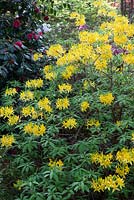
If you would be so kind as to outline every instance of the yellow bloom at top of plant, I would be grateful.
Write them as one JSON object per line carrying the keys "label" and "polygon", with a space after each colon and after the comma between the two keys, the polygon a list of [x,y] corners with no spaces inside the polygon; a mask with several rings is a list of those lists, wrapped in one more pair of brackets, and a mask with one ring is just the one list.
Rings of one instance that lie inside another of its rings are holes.
{"label": "yellow bloom at top of plant", "polygon": [[133,131],[131,140],[134,142],[134,133]]}
{"label": "yellow bloom at top of plant", "polygon": [[68,65],[70,66],[67,66],[65,70],[62,72],[62,77],[67,80],[70,79],[76,70],[76,67],[72,65]]}
{"label": "yellow bloom at top of plant", "polygon": [[28,90],[26,91],[24,91],[20,93],[20,100],[25,101],[29,101],[34,99],[34,93]]}
{"label": "yellow bloom at top of plant", "polygon": [[50,100],[46,97],[45,97],[41,99],[40,99],[38,103],[39,108],[42,109],[43,109],[47,112],[52,112],[52,109],[50,105],[51,104]]}
{"label": "yellow bloom at top of plant", "polygon": [[36,111],[34,107],[32,106],[26,106],[28,107],[23,107],[21,112],[24,117],[28,117],[28,116],[33,118],[31,119],[37,119],[39,117],[43,118],[43,113],[39,111]]}
{"label": "yellow bloom at top of plant", "polygon": [[63,164],[62,160],[55,161],[54,159],[54,161],[51,159],[49,159],[49,164],[47,165],[51,168],[57,168],[61,170],[62,170],[62,167],[64,166],[64,162]]}
{"label": "yellow bloom at top of plant", "polygon": [[44,66],[43,70],[44,74],[45,74],[52,71],[53,70],[53,66],[49,65],[45,65],[47,66]]}
{"label": "yellow bloom at top of plant", "polygon": [[11,147],[12,145],[15,141],[15,139],[13,135],[3,135],[1,139],[0,140],[1,142],[1,146],[4,147],[4,146],[7,147]]}
{"label": "yellow bloom at top of plant", "polygon": [[124,181],[124,180],[117,175],[110,175],[104,178],[105,179],[101,178],[101,177],[96,180],[93,179],[91,185],[91,186],[94,190],[95,191],[102,192],[100,191],[108,190],[112,190],[112,192],[117,191],[115,190],[120,191],[121,188],[125,186]]}
{"label": "yellow bloom at top of plant", "polygon": [[75,25],[78,26],[82,26],[86,24],[85,17],[84,15],[80,15],[80,16],[76,18]]}
{"label": "yellow bloom at top of plant", "polygon": [[72,12],[70,15],[70,19],[74,19],[79,17],[80,15],[80,14],[76,12]]}
{"label": "yellow bloom at top of plant", "polygon": [[67,83],[62,83],[64,84],[58,85],[59,91],[60,93],[67,92],[68,92],[68,93],[72,91],[72,85]]}
{"label": "yellow bloom at top of plant", "polygon": [[99,163],[100,165],[101,166],[105,168],[109,167],[112,163],[113,155],[110,153],[105,155],[102,153],[98,154],[100,153],[95,153],[91,154],[91,161],[94,163]]}
{"label": "yellow bloom at top of plant", "polygon": [[46,132],[46,126],[45,128],[44,124],[37,125],[37,124],[30,122],[26,125],[25,125],[23,129],[25,133],[32,134],[35,136],[43,136]]}
{"label": "yellow bloom at top of plant", "polygon": [[42,53],[34,53],[33,58],[34,61],[37,61],[38,59],[43,57]]}
{"label": "yellow bloom at top of plant", "polygon": [[107,61],[103,59],[97,59],[95,63],[94,63],[96,70],[102,71],[103,70],[107,68]]}
{"label": "yellow bloom at top of plant", "polygon": [[116,156],[116,160],[120,162],[121,163],[126,164],[130,163],[128,164],[132,164],[134,161],[134,148],[130,149],[125,148],[121,149],[121,150],[117,152]]}
{"label": "yellow bloom at top of plant", "polygon": [[92,3],[94,7],[101,7],[103,4],[103,0],[97,0],[99,1],[95,1]]}
{"label": "yellow bloom at top of plant", "polygon": [[83,31],[79,33],[79,36],[80,42],[84,42],[86,43],[89,42],[87,43],[92,44],[98,41],[100,36],[99,37],[99,33],[97,32],[93,32]]}
{"label": "yellow bloom at top of plant", "polygon": [[134,64],[134,54],[126,54],[128,55],[123,55],[122,57],[124,62],[128,64]]}
{"label": "yellow bloom at top of plant", "polygon": [[50,47],[46,52],[48,56],[59,57],[61,57],[65,52],[65,51],[61,45],[59,44],[53,44],[55,45],[51,45]]}
{"label": "yellow bloom at top of plant", "polygon": [[33,79],[35,80],[30,80],[26,81],[26,87],[31,88],[36,88],[34,89],[41,88],[43,85],[43,80],[41,79]]}
{"label": "yellow bloom at top of plant", "polygon": [[45,73],[45,78],[48,80],[54,80],[56,77],[56,73],[54,72],[47,72],[49,73]]}
{"label": "yellow bloom at top of plant", "polygon": [[119,163],[116,167],[116,174],[117,174],[122,177],[125,178],[125,177],[129,172],[130,170],[127,164],[123,165],[125,164],[121,165]]}
{"label": "yellow bloom at top of plant", "polygon": [[119,128],[120,127],[122,123],[122,121],[118,121],[117,119],[116,124]]}
{"label": "yellow bloom at top of plant", "polygon": [[17,92],[16,88],[7,88],[5,92],[5,96],[14,96]]}
{"label": "yellow bloom at top of plant", "polygon": [[9,116],[8,119],[8,124],[12,126],[12,125],[16,124],[19,120],[19,116],[15,115],[11,115],[13,116]]}
{"label": "yellow bloom at top of plant", "polygon": [[81,108],[82,113],[83,112],[87,111],[87,110],[90,106],[88,102],[89,101],[83,101],[80,106]]}
{"label": "yellow bloom at top of plant", "polygon": [[60,99],[58,98],[56,102],[56,108],[58,108],[60,110],[68,109],[69,105],[70,107],[69,99],[67,97]]}
{"label": "yellow bloom at top of plant", "polygon": [[5,106],[7,107],[0,107],[0,117],[4,117],[5,118],[10,116],[14,114],[14,110],[12,106],[8,107],[10,106]]}
{"label": "yellow bloom at top of plant", "polygon": [[111,105],[112,101],[113,103],[114,97],[112,94],[113,93],[108,93],[100,95],[99,100],[100,98],[100,102],[106,105]]}
{"label": "yellow bloom at top of plant", "polygon": [[67,129],[67,128],[70,129],[76,128],[77,124],[77,123],[75,118],[69,118],[67,119],[62,122],[62,126]]}
{"label": "yellow bloom at top of plant", "polygon": [[94,119],[89,119],[91,120],[87,120],[86,127],[87,125],[87,128],[92,126],[99,127],[100,126],[100,122],[98,120]]}
{"label": "yellow bloom at top of plant", "polygon": [[17,190],[21,190],[21,189],[23,185],[23,181],[19,179],[16,181],[17,182],[13,184],[14,188],[19,189]]}

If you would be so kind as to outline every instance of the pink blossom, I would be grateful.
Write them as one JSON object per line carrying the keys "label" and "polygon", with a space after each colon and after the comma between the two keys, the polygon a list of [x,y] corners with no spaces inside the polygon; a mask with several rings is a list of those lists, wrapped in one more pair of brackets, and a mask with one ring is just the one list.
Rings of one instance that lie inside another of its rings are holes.
{"label": "pink blossom", "polygon": [[23,45],[21,41],[18,41],[14,43],[14,45],[19,47],[22,48],[22,44]]}
{"label": "pink blossom", "polygon": [[19,19],[15,19],[13,23],[13,27],[15,28],[19,28],[21,25],[21,23]]}

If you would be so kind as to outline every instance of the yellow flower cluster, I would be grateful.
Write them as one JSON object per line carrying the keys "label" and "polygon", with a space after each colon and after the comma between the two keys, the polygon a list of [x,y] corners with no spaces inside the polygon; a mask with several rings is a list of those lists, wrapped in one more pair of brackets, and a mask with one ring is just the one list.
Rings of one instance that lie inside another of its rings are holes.
{"label": "yellow flower cluster", "polygon": [[52,112],[52,109],[50,105],[51,104],[50,100],[46,97],[44,97],[44,98],[39,100],[38,105],[40,109],[43,109],[47,112]]}
{"label": "yellow flower cluster", "polygon": [[62,161],[63,160],[54,161],[51,159],[49,159],[49,164],[47,165],[51,168],[59,168],[57,169],[62,170],[62,168],[64,164]]}
{"label": "yellow flower cluster", "polygon": [[20,100],[25,101],[29,101],[34,99],[34,93],[28,90],[26,91],[24,91],[20,93]]}
{"label": "yellow flower cluster", "polygon": [[70,106],[69,99],[67,97],[60,99],[58,98],[56,102],[56,108],[60,109],[58,110],[63,110],[68,108]]}
{"label": "yellow flower cluster", "polygon": [[37,125],[37,124],[31,122],[29,123],[26,125],[25,125],[23,129],[25,133],[32,134],[35,136],[43,136],[44,135],[46,131],[46,126],[45,128],[44,124]]}
{"label": "yellow flower cluster", "polygon": [[12,145],[15,141],[14,136],[12,135],[3,135],[1,139],[0,140],[1,142],[1,146],[4,147],[4,146],[7,147],[11,147]]}
{"label": "yellow flower cluster", "polygon": [[8,107],[10,106],[5,106],[7,107],[0,107],[0,117],[4,117],[5,118],[10,116],[14,114],[14,110],[12,106]]}
{"label": "yellow flower cluster", "polygon": [[134,54],[130,54],[130,53],[126,55],[123,55],[122,57],[124,62],[130,65],[130,64],[134,64]]}
{"label": "yellow flower cluster", "polygon": [[77,123],[75,118],[69,118],[67,119],[62,122],[62,126],[67,129],[67,128],[70,129],[76,128],[77,124]]}
{"label": "yellow flower cluster", "polygon": [[114,97],[112,94],[113,93],[108,93],[103,95],[102,96],[101,94],[99,98],[101,103],[107,105],[111,105],[112,101],[113,103]]}
{"label": "yellow flower cluster", "polygon": [[67,92],[68,92],[68,93],[72,91],[72,85],[67,83],[62,83],[64,84],[58,85],[59,91],[60,93]]}
{"label": "yellow flower cluster", "polygon": [[80,15],[79,13],[74,12],[70,14],[70,19],[75,19],[75,25],[78,26],[82,26],[86,24],[85,20],[85,16],[84,15]]}
{"label": "yellow flower cluster", "polygon": [[86,128],[94,126],[96,127],[99,127],[100,126],[100,122],[98,120],[94,119],[89,119],[91,120],[87,120],[86,126],[88,127]]}
{"label": "yellow flower cluster", "polygon": [[117,191],[118,191],[123,188],[122,187],[126,186],[124,184],[124,180],[117,175],[118,176],[114,175],[110,175],[104,178],[105,179],[101,178],[101,177],[96,180],[93,179],[91,185],[91,186],[93,189],[93,190],[98,192],[106,190],[112,190],[112,192]]}
{"label": "yellow flower cluster", "polygon": [[33,106],[26,106],[28,107],[23,107],[21,113],[22,111],[22,115],[25,117],[29,117],[28,116],[32,118],[33,119],[37,119],[39,117],[43,118],[41,117],[43,117],[43,113],[41,112],[37,112]]}
{"label": "yellow flower cluster", "polygon": [[46,52],[48,56],[59,57],[61,57],[65,52],[65,50],[63,48],[60,44],[55,44],[51,46]]}
{"label": "yellow flower cluster", "polygon": [[48,80],[52,80],[56,78],[56,74],[53,70],[53,67],[50,65],[46,65],[43,70],[44,74],[45,74],[45,78]]}
{"label": "yellow flower cluster", "polygon": [[134,161],[134,148],[130,149],[125,148],[121,149],[121,150],[117,152],[116,156],[116,160],[120,162],[122,164],[132,164]]}
{"label": "yellow flower cluster", "polygon": [[26,87],[29,88],[35,88],[33,89],[41,88],[43,85],[43,80],[41,79],[33,79],[35,80],[30,80],[26,81]]}
{"label": "yellow flower cluster", "polygon": [[17,92],[16,88],[7,88],[5,92],[5,96],[14,96]]}
{"label": "yellow flower cluster", "polygon": [[33,56],[33,60],[36,61],[40,58],[44,57],[43,56],[42,53],[35,53]]}
{"label": "yellow flower cluster", "polygon": [[89,101],[83,101],[80,106],[81,106],[81,111],[83,112],[87,111],[87,110],[90,106],[88,102]]}
{"label": "yellow flower cluster", "polygon": [[100,153],[94,153],[92,154],[91,155],[91,160],[92,162],[97,164],[97,163],[101,164],[99,165],[105,168],[108,167],[112,164],[113,155],[110,153],[106,155],[105,155],[102,153],[98,154]]}
{"label": "yellow flower cluster", "polygon": [[75,66],[71,65],[67,66],[66,68],[62,73],[62,77],[67,80],[71,78],[74,73],[76,69]]}
{"label": "yellow flower cluster", "polygon": [[125,177],[129,172],[130,170],[127,164],[123,165],[119,165],[119,163],[116,167],[116,173],[120,176],[124,178],[125,178]]}
{"label": "yellow flower cluster", "polygon": [[11,115],[13,116],[9,116],[8,119],[8,124],[11,125],[11,126],[16,124],[19,120],[19,116],[15,115]]}

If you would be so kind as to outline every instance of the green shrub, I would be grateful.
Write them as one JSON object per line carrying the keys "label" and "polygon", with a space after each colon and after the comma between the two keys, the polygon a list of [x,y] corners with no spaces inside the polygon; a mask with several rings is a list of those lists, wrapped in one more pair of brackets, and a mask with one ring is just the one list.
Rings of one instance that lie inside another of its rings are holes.
{"label": "green shrub", "polygon": [[[49,60],[53,55],[55,62],[50,65],[44,65],[40,78],[26,80],[25,84],[15,81],[9,82],[8,87],[2,92],[0,112],[1,121],[0,126],[1,136],[0,140],[1,144],[0,152],[1,158],[0,166],[1,194],[1,199],[30,200],[67,200],[100,199],[112,200],[121,199],[125,200],[129,199],[133,199],[134,155],[133,140],[134,142],[134,123],[133,119],[134,115],[133,86],[134,82],[133,77],[133,66],[134,62],[133,57],[134,50],[133,41],[133,33],[134,25],[130,25],[126,17],[118,16],[115,12],[108,10],[103,11],[106,4],[98,5],[98,1],[94,1],[94,6],[99,6],[99,15],[105,15],[104,18],[109,20],[100,25],[97,31],[77,30],[78,38],[75,40],[79,42],[72,44],[71,48],[65,48],[58,44],[52,45],[46,52]],[[70,18],[75,20],[75,24],[81,26],[85,26],[85,17],[77,13],[72,13]],[[36,53],[36,60],[41,56]]]}

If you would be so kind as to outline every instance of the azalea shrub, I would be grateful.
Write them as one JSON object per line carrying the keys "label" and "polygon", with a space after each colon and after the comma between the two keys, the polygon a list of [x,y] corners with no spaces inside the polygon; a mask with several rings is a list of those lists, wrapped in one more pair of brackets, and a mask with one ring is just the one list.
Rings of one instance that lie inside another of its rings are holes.
{"label": "azalea shrub", "polygon": [[[24,84],[18,81],[13,81],[9,82],[7,87],[1,92],[0,121],[0,161],[1,199],[5,200],[9,199],[20,200],[73,200],[94,199],[99,200],[103,199],[110,200],[115,200],[120,199],[124,200],[133,199],[134,195],[133,187],[134,181],[134,112],[133,89],[134,81],[133,77],[134,55],[134,25],[129,23],[127,18],[119,15],[111,9],[111,15],[106,8],[105,16],[108,20],[101,23],[96,30],[91,30],[86,27],[86,19],[84,15],[76,12],[70,13],[70,21],[74,22],[75,26],[83,28],[77,30],[77,35],[76,42],[68,48],[56,43],[50,46],[46,52],[48,59],[53,60],[51,63],[42,65],[42,71],[39,77],[26,80]],[[94,1],[93,6],[98,9],[99,15],[104,15],[101,10],[105,8],[106,2],[98,4],[98,1]],[[41,54],[36,54],[35,59],[37,63],[40,58]]]}
{"label": "azalea shrub", "polygon": [[6,79],[12,78],[14,79],[18,77],[18,79],[24,79],[25,75],[30,77],[34,74],[38,73],[41,65],[39,61],[35,66],[34,53],[39,53],[43,55],[41,61],[47,63],[45,52],[49,44],[49,40],[46,32],[51,30],[50,29],[47,23],[48,19],[47,12],[43,5],[37,4],[37,2],[32,0],[28,0],[23,1],[19,0],[2,0],[0,3],[0,43],[0,78],[3,84]]}

